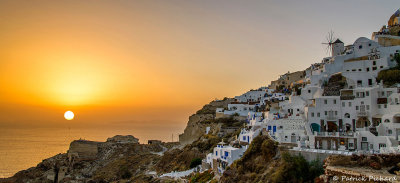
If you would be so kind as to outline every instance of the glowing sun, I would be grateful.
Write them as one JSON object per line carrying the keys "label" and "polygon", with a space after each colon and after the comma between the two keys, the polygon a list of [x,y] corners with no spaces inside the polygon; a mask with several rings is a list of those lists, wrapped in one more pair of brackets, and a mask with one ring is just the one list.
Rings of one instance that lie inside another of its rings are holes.
{"label": "glowing sun", "polygon": [[64,114],[65,119],[68,120],[72,120],[74,117],[74,113],[71,111],[66,111]]}

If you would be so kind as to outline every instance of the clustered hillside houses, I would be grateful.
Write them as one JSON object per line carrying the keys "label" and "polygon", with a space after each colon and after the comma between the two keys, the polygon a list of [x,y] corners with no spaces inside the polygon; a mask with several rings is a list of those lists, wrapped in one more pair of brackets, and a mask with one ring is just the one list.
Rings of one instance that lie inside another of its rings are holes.
{"label": "clustered hillside houses", "polygon": [[400,69],[400,47],[399,22],[400,14],[399,9],[390,19],[387,26],[383,27],[379,32],[374,32],[371,39],[360,37],[351,45],[346,45],[339,39],[331,43],[331,56],[323,59],[320,63],[313,64],[305,70],[282,75],[268,86],[246,92],[242,95],[235,97],[236,101],[228,105],[228,109],[218,108],[216,112],[216,117],[225,117],[233,115],[247,117],[247,124],[241,131],[236,140],[228,144],[221,142],[207,157],[206,161],[217,173],[221,173],[235,160],[240,158],[246,150],[253,139],[261,133],[268,135],[276,141],[282,144],[291,144],[294,151],[303,152],[350,155],[354,153],[400,153],[399,143],[400,137],[400,86],[398,82],[388,84],[379,79],[380,72],[390,69]]}

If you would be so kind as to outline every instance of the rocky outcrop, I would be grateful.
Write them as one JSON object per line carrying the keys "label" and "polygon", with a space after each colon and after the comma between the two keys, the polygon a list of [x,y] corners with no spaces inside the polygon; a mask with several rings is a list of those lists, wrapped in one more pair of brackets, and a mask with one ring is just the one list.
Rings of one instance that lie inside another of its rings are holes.
{"label": "rocky outcrop", "polygon": [[139,143],[139,139],[138,139],[131,135],[124,135],[126,136],[121,135],[117,135],[113,137],[107,139],[107,142],[122,143]]}
{"label": "rocky outcrop", "polygon": [[234,99],[226,98],[223,100],[213,101],[206,105],[201,109],[191,116],[190,115],[189,120],[183,134],[179,135],[179,141],[182,145],[186,145],[192,143],[204,134],[206,130],[206,127],[210,127],[211,130],[218,130],[220,126],[218,124],[214,123],[203,123],[203,122],[212,120],[215,118],[215,114],[216,108],[227,108],[228,104],[234,101]]}
{"label": "rocky outcrop", "polygon": [[96,142],[84,140],[76,140],[71,143],[68,153],[58,155],[44,160],[35,167],[18,172],[12,177],[5,179],[0,179],[0,182],[88,182],[109,182],[123,180],[130,180],[136,182],[151,182],[149,180],[160,182],[157,178],[146,173],[155,170],[154,164],[157,164],[161,157],[158,153],[163,151],[167,147],[171,147],[167,143],[153,144],[142,144],[136,143],[136,139],[132,136],[116,136],[107,140],[107,142]]}
{"label": "rocky outcrop", "polygon": [[90,141],[84,140],[76,140],[72,142],[71,141],[69,149],[67,153],[68,155],[69,161],[75,161],[88,160],[92,160],[96,159],[98,151],[98,146],[99,142]]}
{"label": "rocky outcrop", "polygon": [[318,178],[324,182],[338,181],[343,182],[343,181],[352,182],[400,182],[400,173],[395,170],[400,170],[400,166],[398,166],[400,161],[400,155],[390,154],[381,154],[377,155],[355,155],[351,156],[335,155],[330,156],[326,159],[324,163],[325,173]]}
{"label": "rocky outcrop", "polygon": [[334,74],[336,75],[332,75],[326,83],[324,83],[323,97],[324,96],[340,96],[340,90],[343,89],[346,84],[346,78],[344,77],[340,74]]}

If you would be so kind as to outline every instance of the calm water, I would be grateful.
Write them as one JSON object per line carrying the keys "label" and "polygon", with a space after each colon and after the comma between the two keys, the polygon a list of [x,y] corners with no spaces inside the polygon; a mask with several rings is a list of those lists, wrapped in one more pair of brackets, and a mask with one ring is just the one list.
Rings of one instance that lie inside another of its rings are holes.
{"label": "calm water", "polygon": [[174,141],[177,141],[177,134],[183,132],[185,125],[166,125],[148,126],[145,125],[133,127],[106,127],[86,128],[82,129],[76,128],[33,128],[29,129],[13,128],[0,128],[0,178],[9,177],[21,170],[35,166],[44,159],[55,155],[59,153],[65,153],[69,146],[69,144],[72,140],[81,138],[89,140],[104,141],[108,138],[118,134],[125,135],[132,135],[140,139],[140,143],[146,143],[148,139],[160,139],[164,141],[172,141],[172,134],[174,134]]}

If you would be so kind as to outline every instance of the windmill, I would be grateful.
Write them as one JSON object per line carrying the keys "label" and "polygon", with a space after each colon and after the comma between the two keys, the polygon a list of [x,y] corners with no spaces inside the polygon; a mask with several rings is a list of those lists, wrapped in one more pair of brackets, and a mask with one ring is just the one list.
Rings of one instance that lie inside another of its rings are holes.
{"label": "windmill", "polygon": [[336,38],[334,38],[334,32],[331,30],[326,37],[326,43],[321,43],[328,46],[326,48],[326,53],[329,55],[331,55],[333,51],[332,52],[333,45],[335,41]]}

